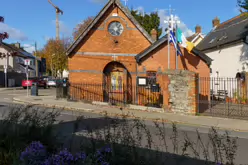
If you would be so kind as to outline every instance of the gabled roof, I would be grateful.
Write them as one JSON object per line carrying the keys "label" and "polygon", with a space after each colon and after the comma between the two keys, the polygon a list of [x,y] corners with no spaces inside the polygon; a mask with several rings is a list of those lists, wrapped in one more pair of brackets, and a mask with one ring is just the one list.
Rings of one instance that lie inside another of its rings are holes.
{"label": "gabled roof", "polygon": [[[166,34],[165,36],[164,36],[158,40],[153,44],[142,52],[135,57],[137,62],[140,63],[141,60],[151,52],[157,48],[162,44],[167,42],[168,41],[167,38],[168,38]],[[211,65],[211,62],[214,61],[205,54],[196,48],[193,48],[191,52],[196,55],[200,57],[201,59],[209,65]]]}
{"label": "gabled roof", "polygon": [[219,47],[220,46],[224,46],[228,44],[234,44],[238,42],[240,42],[246,37],[248,30],[248,17],[244,16],[244,14],[241,14],[233,18],[222,23],[216,27],[210,32],[208,34],[197,46],[198,49],[204,51],[211,50]]}
{"label": "gabled roof", "polygon": [[154,41],[150,35],[147,32],[138,22],[132,15],[130,11],[125,7],[121,4],[120,0],[109,0],[109,1],[98,14],[92,22],[88,26],[79,36],[72,44],[67,50],[66,54],[69,56],[74,50],[76,47],[84,38],[89,32],[96,24],[104,14],[109,8],[112,5],[117,5],[122,11],[131,21],[144,36],[152,43],[154,42]]}
{"label": "gabled roof", "polygon": [[29,53],[26,51],[22,49],[20,49],[11,44],[9,44],[2,42],[0,45],[1,46],[7,50],[7,51],[12,52],[16,52],[17,54],[17,56],[25,58],[35,58],[35,56],[34,56],[30,53]]}

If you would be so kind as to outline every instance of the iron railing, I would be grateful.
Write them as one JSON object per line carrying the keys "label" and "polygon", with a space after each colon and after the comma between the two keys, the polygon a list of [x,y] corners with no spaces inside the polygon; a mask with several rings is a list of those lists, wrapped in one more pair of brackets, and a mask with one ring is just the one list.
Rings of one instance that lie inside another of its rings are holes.
{"label": "iron railing", "polygon": [[[94,102],[92,101],[99,102],[106,102],[112,105],[125,105],[130,104],[147,106],[154,107],[162,107],[163,103],[162,92],[158,86],[145,86],[123,85],[123,87],[119,87],[118,90],[116,87],[107,85],[106,84],[86,83],[70,83],[68,86],[68,99],[72,101],[79,101]],[[61,94],[63,86],[57,86],[57,89],[59,96],[58,98],[63,95],[61,95]]]}
{"label": "iron railing", "polygon": [[[248,84],[245,80],[233,78],[216,78],[208,77],[206,78],[202,77],[197,80],[198,82],[196,87],[198,88],[196,95],[198,109],[199,114],[206,115],[222,117],[248,119]],[[159,86],[146,86],[126,85],[116,88],[116,87],[104,84],[88,83],[72,83],[68,85],[67,90],[63,90],[63,85],[57,86],[57,98],[61,97],[65,98],[64,91],[68,92],[66,98],[72,101],[84,101],[91,102],[95,101],[102,102],[106,102],[112,105],[122,105],[132,104],[153,107],[163,107],[163,92],[166,93],[166,91],[162,91]]]}
{"label": "iron railing", "polygon": [[248,119],[248,92],[247,83],[245,80],[233,78],[199,78],[199,113],[207,115],[223,117],[234,118],[239,118]]}

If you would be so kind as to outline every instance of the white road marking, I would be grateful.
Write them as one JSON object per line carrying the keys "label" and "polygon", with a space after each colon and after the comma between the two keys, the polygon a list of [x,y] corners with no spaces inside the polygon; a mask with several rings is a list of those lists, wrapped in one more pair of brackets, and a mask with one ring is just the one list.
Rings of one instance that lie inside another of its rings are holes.
{"label": "white road marking", "polygon": [[23,94],[7,94],[11,96],[21,95]]}

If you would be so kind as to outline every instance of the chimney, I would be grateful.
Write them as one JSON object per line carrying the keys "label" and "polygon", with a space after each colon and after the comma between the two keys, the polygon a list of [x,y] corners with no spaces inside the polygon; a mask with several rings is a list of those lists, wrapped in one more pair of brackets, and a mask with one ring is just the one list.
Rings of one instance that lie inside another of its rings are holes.
{"label": "chimney", "polygon": [[214,17],[216,18],[212,20],[213,27],[217,27],[220,23],[220,19],[218,17]]}
{"label": "chimney", "polygon": [[202,27],[198,25],[195,27],[195,33],[200,34],[198,33],[202,33]]}
{"label": "chimney", "polygon": [[14,44],[15,47],[19,49],[21,48],[20,45],[20,43],[18,42]]}
{"label": "chimney", "polygon": [[156,41],[158,37],[157,31],[154,29],[152,29],[151,32],[151,36],[154,41]]}

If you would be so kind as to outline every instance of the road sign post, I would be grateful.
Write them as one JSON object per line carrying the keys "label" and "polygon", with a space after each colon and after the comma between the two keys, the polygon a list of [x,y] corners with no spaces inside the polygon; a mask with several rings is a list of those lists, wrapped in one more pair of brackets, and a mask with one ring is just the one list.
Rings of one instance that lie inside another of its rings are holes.
{"label": "road sign post", "polygon": [[27,85],[27,98],[28,96],[28,92],[29,84],[29,80],[28,82],[29,78],[28,80],[29,77],[28,72],[29,74],[28,69],[29,64],[30,66],[30,59],[25,59],[24,62],[26,66],[26,71]]}
{"label": "road sign post", "polygon": [[4,65],[4,69],[5,79],[5,88],[7,88],[7,65]]}

